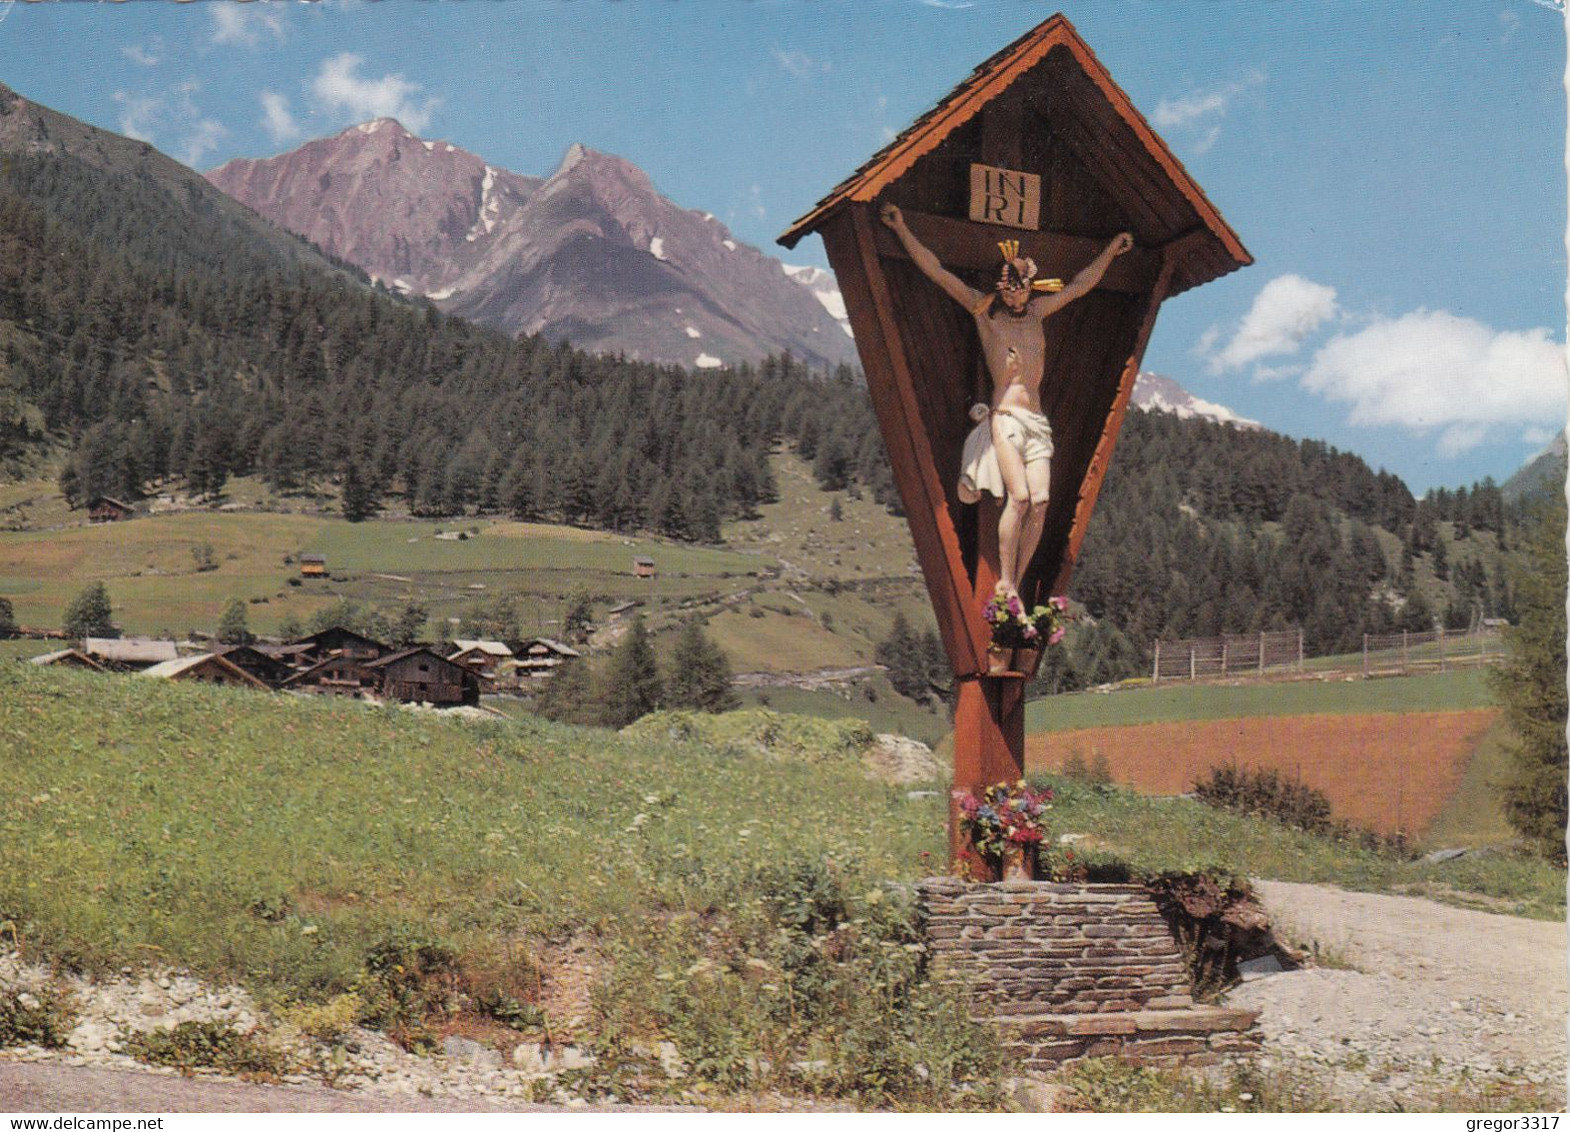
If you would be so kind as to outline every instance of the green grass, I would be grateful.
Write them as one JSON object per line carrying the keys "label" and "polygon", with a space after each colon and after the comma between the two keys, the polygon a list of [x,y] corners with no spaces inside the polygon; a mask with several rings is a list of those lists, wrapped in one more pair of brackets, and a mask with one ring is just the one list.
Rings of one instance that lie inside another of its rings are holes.
{"label": "green grass", "polygon": [[[876,733],[898,733],[935,747],[951,730],[946,708],[925,708],[897,694],[882,676],[847,691],[811,690],[788,688],[749,689],[740,693],[744,704],[768,707],[776,711],[806,715],[830,720],[857,719],[866,721]],[[870,688],[877,700],[869,700],[866,693]]]}
{"label": "green grass", "polygon": [[1109,693],[1083,693],[1039,699],[1027,704],[1026,727],[1030,733],[1150,723],[1284,715],[1428,712],[1493,707],[1494,703],[1483,670],[1468,670],[1441,674],[1371,680],[1302,681],[1231,686],[1208,684],[1146,686]]}
{"label": "green grass", "polygon": [[1510,844],[1518,835],[1505,819],[1498,784],[1506,779],[1509,768],[1508,744],[1511,738],[1509,726],[1501,721],[1485,734],[1471,758],[1455,794],[1425,832],[1423,840],[1425,845],[1435,848],[1479,848]]}

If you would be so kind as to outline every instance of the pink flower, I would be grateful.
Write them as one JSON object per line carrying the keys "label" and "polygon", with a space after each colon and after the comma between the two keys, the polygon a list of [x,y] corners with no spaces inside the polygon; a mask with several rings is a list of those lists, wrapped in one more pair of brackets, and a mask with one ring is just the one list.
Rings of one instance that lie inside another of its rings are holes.
{"label": "pink flower", "polygon": [[1065,628],[1059,627],[1053,631],[1048,640],[1049,645],[1056,645],[1062,640],[1066,633]]}
{"label": "pink flower", "polygon": [[1059,595],[1049,599],[1049,604],[1061,612],[1066,612],[1068,608],[1068,599],[1064,596]]}

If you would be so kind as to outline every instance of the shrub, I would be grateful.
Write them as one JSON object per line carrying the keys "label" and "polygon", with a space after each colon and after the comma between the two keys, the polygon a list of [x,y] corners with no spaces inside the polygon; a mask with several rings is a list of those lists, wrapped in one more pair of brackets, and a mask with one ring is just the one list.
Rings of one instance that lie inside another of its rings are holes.
{"label": "shrub", "polygon": [[68,995],[52,987],[42,986],[31,990],[17,989],[0,991],[0,1048],[22,1045],[35,1045],[47,1048],[62,1048],[66,1043],[66,1038],[72,1028],[73,1013]]}
{"label": "shrub", "polygon": [[1289,826],[1311,832],[1326,832],[1332,828],[1330,801],[1324,793],[1301,783],[1284,780],[1275,769],[1254,770],[1233,765],[1212,767],[1210,778],[1195,785],[1195,791],[1199,798],[1209,805],[1239,813],[1272,818]]}
{"label": "shrub", "polygon": [[161,1028],[133,1035],[126,1045],[130,1055],[149,1064],[174,1068],[186,1075],[199,1068],[214,1068],[252,1080],[276,1080],[288,1071],[288,1061],[283,1053],[264,1044],[254,1033],[241,1032],[224,1023],[209,1021],[186,1021],[171,1029]]}

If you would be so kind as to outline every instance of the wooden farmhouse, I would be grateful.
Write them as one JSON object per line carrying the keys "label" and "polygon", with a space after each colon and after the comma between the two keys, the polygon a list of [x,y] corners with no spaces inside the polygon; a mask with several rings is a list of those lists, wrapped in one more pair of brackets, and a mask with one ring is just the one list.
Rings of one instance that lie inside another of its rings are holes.
{"label": "wooden farmhouse", "polygon": [[88,508],[89,522],[101,523],[127,520],[134,517],[136,511],[132,505],[108,496],[99,496],[91,501]]}
{"label": "wooden farmhouse", "polygon": [[548,638],[536,638],[522,643],[516,651],[517,659],[516,667],[520,677],[527,679],[546,679],[562,664],[580,660],[582,654],[570,646]]}
{"label": "wooden farmhouse", "polygon": [[639,556],[633,558],[634,573],[637,578],[656,578],[656,571],[654,559],[647,557]]}
{"label": "wooden farmhouse", "polygon": [[334,657],[346,657],[363,660],[372,660],[391,651],[390,646],[340,626],[334,626],[298,639],[289,644],[308,646],[304,656],[308,661],[317,662]]}
{"label": "wooden farmhouse", "polygon": [[82,651],[107,669],[117,671],[141,671],[158,664],[179,659],[178,645],[174,641],[139,637],[121,638],[104,638],[88,637],[83,640]]}
{"label": "wooden farmhouse", "polygon": [[324,555],[316,554],[302,554],[299,559],[301,577],[327,577],[327,563]]}
{"label": "wooden farmhouse", "polygon": [[[840,184],[779,238],[788,249],[810,233],[820,233],[842,292],[870,393],[958,691],[955,727],[955,789],[963,790],[1023,775],[1024,689],[1041,653],[1023,649],[1011,670],[997,673],[987,656],[992,634],[982,611],[997,585],[1000,502],[988,494],[973,506],[960,501],[957,480],[972,405],[994,399],[973,315],[920,271],[879,215],[883,204],[898,205],[913,236],[969,287],[986,295],[995,289],[1006,241],[1035,262],[1042,278],[1073,279],[1121,231],[1133,235],[1133,249],[1113,260],[1097,286],[1047,319],[1040,405],[1052,428],[1051,486],[1043,536],[1018,588],[1027,608],[1067,589],[1161,303],[1253,262],[1241,241],[1066,18],[1057,14],[980,64],[970,76]],[[951,804],[951,860],[965,852]]]}
{"label": "wooden farmhouse", "polygon": [[282,687],[298,670],[279,656],[253,645],[238,645],[214,651],[219,656],[243,670],[270,688],[276,689]]}
{"label": "wooden farmhouse", "polygon": [[235,686],[271,691],[268,685],[222,656],[214,654],[203,654],[163,662],[141,671],[140,676],[222,686]]}
{"label": "wooden farmhouse", "polygon": [[29,663],[41,666],[58,666],[78,668],[98,672],[106,671],[105,667],[93,658],[74,648],[68,648],[29,658]]}
{"label": "wooden farmhouse", "polygon": [[380,693],[381,683],[379,675],[368,668],[365,660],[347,656],[334,656],[310,666],[288,678],[282,686],[284,690],[319,695],[333,695],[356,699],[377,698]]}
{"label": "wooden farmhouse", "polygon": [[514,657],[513,650],[506,644],[498,641],[459,639],[453,642],[454,651],[448,655],[448,659],[469,669],[486,678],[494,678],[502,665]]}
{"label": "wooden farmhouse", "polygon": [[479,701],[479,678],[474,672],[441,656],[425,646],[415,646],[365,663],[364,668],[379,677],[382,697],[409,703],[427,703],[437,706],[476,705]]}

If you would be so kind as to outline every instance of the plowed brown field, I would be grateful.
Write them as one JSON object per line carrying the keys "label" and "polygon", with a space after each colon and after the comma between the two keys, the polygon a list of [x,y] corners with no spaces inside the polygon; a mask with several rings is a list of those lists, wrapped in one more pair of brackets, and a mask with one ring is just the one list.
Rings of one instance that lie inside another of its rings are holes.
{"label": "plowed brown field", "polygon": [[1455,792],[1472,751],[1499,715],[1495,709],[1427,713],[1293,716],[1164,723],[1065,731],[1027,736],[1026,769],[1055,772],[1075,751],[1087,764],[1104,754],[1116,782],[1153,795],[1187,793],[1216,766],[1229,764],[1258,769],[1272,768],[1323,792],[1330,799],[1334,817],[1383,832],[1421,833]]}

